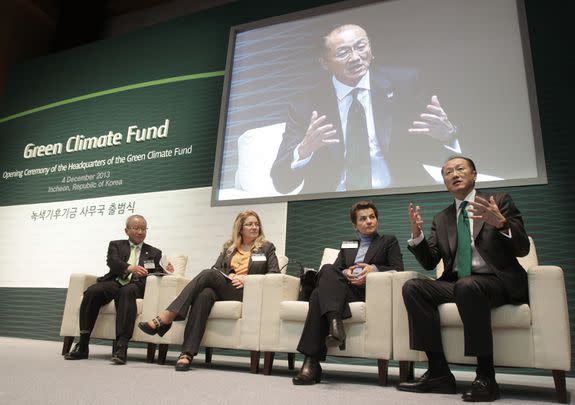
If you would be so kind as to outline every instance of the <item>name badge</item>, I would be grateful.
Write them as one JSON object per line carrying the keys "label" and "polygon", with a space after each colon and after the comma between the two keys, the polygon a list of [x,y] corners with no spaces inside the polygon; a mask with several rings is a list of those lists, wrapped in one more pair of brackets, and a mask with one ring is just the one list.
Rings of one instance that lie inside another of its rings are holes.
{"label": "name badge", "polygon": [[251,257],[252,262],[266,262],[267,260],[265,254],[259,253],[255,253],[257,254],[252,254]]}
{"label": "name badge", "polygon": [[353,241],[343,241],[341,245],[341,249],[345,249],[358,248],[359,246],[359,242],[355,240]]}
{"label": "name badge", "polygon": [[144,268],[148,270],[152,270],[155,269],[155,264],[153,260],[145,260],[144,263]]}

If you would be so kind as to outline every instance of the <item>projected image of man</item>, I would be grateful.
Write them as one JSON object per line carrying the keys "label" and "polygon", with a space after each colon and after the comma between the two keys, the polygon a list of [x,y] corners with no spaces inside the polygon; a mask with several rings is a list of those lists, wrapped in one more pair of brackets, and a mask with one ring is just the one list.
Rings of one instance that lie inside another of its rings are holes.
{"label": "projected image of man", "polygon": [[[402,156],[413,157],[416,161],[422,148],[433,161],[442,162],[448,152],[443,146],[443,142],[450,142],[454,139],[455,128],[448,118],[437,97],[433,94],[425,111],[414,112],[404,119],[405,103],[416,104],[411,95],[418,73],[413,69],[381,69],[372,67],[374,57],[368,33],[358,25],[347,24],[338,26],[330,31],[322,40],[319,61],[322,68],[329,74],[326,81],[305,93],[305,97],[291,104],[286,129],[275,161],[270,173],[277,190],[282,193],[289,193],[303,182],[302,193],[360,190],[390,187],[401,183],[400,179],[410,176],[410,181],[421,175],[424,181],[430,182],[430,178],[423,172],[403,173],[409,165]],[[439,156],[429,155],[435,153],[424,144],[417,143],[431,140],[435,144],[433,149],[439,149]],[[410,146],[419,150],[409,151]]]}

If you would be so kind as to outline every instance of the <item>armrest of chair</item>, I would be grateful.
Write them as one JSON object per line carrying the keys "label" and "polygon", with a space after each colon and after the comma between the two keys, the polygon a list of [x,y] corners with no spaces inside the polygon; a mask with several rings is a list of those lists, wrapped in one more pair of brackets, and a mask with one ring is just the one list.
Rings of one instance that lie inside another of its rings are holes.
{"label": "armrest of chair", "polygon": [[167,308],[170,304],[190,281],[191,279],[185,277],[175,276],[147,276],[142,312],[142,319],[147,321],[151,319]]}
{"label": "armrest of chair", "polygon": [[424,353],[410,349],[409,336],[409,326],[407,313],[403,299],[402,292],[402,288],[406,281],[415,278],[430,278],[420,272],[410,271],[393,273],[392,296],[393,320],[393,359],[403,361],[425,361],[426,357]]}
{"label": "armrest of chair", "polygon": [[68,286],[65,305],[62,320],[60,334],[62,336],[76,336],[79,331],[79,310],[84,291],[91,285],[97,282],[97,276],[89,274],[79,273],[73,273],[70,277],[70,281]]}
{"label": "armrest of chair", "polygon": [[556,266],[532,266],[527,270],[529,287],[529,305],[531,310],[534,346],[535,367],[558,369],[566,371],[570,370],[571,349],[570,340],[570,327],[564,277],[562,269]]}
{"label": "armrest of chair", "polygon": [[366,330],[365,351],[366,355],[378,358],[390,359],[392,354],[392,288],[393,272],[375,272],[367,274],[366,285]]}
{"label": "armrest of chair", "polygon": [[277,274],[265,274],[264,279],[262,306],[261,333],[260,342],[262,351],[276,351],[276,348],[280,341],[280,323],[279,310],[281,301],[294,301],[298,299],[300,279],[289,275]]}
{"label": "armrest of chair", "polygon": [[248,350],[259,350],[260,342],[260,335],[263,292],[265,275],[257,274],[246,276],[244,280],[244,287],[242,311],[241,335],[241,347]]}

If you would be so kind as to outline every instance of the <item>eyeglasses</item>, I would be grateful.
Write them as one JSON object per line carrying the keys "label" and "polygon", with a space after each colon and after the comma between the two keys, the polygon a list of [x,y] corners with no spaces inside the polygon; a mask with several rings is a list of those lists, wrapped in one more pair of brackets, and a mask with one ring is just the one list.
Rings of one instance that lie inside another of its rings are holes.
{"label": "eyeglasses", "polygon": [[147,232],[148,228],[146,227],[128,227],[126,228],[137,232],[138,231]]}
{"label": "eyeglasses", "polygon": [[331,56],[336,60],[342,62],[349,60],[352,55],[354,51],[359,54],[365,54],[369,49],[369,41],[366,39],[362,39],[355,44],[351,47],[341,47],[336,49],[335,55]]}
{"label": "eyeglasses", "polygon": [[244,223],[243,226],[245,227],[249,227],[247,228],[254,226],[258,228],[260,227],[260,224],[257,222],[251,222],[249,223]]}
{"label": "eyeglasses", "polygon": [[463,166],[459,166],[455,168],[450,168],[443,172],[443,176],[446,177],[450,177],[455,175],[456,172],[459,176],[460,175],[465,172],[466,168],[466,167]]}

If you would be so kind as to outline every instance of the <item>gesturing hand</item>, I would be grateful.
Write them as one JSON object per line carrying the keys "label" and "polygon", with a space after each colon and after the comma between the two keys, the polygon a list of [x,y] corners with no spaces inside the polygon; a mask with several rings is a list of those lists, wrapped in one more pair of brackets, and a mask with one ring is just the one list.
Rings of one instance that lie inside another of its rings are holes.
{"label": "gesturing hand", "polygon": [[415,209],[411,201],[408,208],[408,213],[409,215],[411,227],[412,238],[416,238],[419,237],[422,231],[423,221],[420,214],[420,206],[416,206]]}
{"label": "gesturing hand", "polygon": [[139,277],[146,277],[148,274],[148,270],[141,266],[137,266],[131,265],[129,267],[128,265],[127,271],[138,276]]}
{"label": "gesturing hand", "polygon": [[437,96],[433,95],[431,98],[431,104],[426,105],[426,112],[420,114],[421,121],[413,121],[412,126],[408,131],[413,134],[421,134],[429,136],[442,142],[446,142],[450,140],[455,132],[455,126],[450,121],[444,109],[442,108]]}
{"label": "gesturing hand", "polygon": [[489,201],[485,199],[477,195],[475,201],[471,201],[468,203],[472,206],[468,211],[473,214],[469,218],[476,219],[480,219],[498,229],[505,228],[507,222],[505,217],[501,213],[493,196],[489,196]]}
{"label": "gesturing hand", "polygon": [[317,150],[326,145],[332,143],[338,143],[339,139],[329,138],[333,136],[338,132],[334,128],[333,124],[327,122],[327,119],[326,115],[319,116],[318,111],[313,111],[311,116],[309,125],[304,138],[300,144],[298,151],[299,156],[302,160],[308,157]]}

